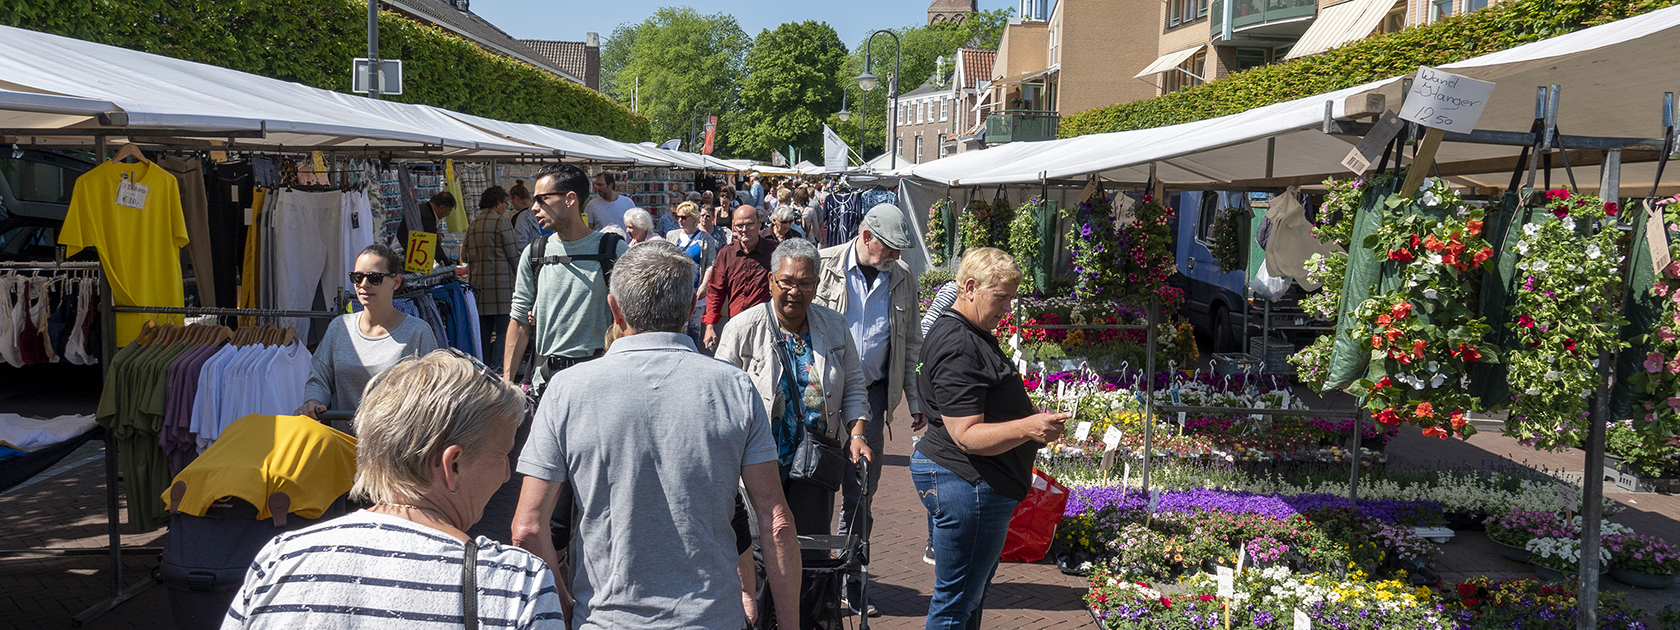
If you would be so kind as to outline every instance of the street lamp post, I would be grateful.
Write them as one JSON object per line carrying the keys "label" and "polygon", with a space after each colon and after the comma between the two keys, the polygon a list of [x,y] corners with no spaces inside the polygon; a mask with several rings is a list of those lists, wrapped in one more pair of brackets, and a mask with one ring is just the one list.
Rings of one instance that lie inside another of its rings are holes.
{"label": "street lamp post", "polygon": [[[867,93],[877,86],[878,78],[871,73],[872,65],[872,44],[876,35],[885,33],[892,37],[895,43],[895,59],[894,72],[889,78],[888,88],[891,101],[884,144],[891,155],[890,161],[891,169],[896,169],[896,146],[895,142],[898,96],[896,82],[900,74],[901,56],[901,41],[897,34],[885,29],[872,32],[866,42],[866,59],[864,72],[856,78],[857,84],[865,93],[865,111],[867,107]],[[860,154],[862,146],[862,130],[860,117]]]}
{"label": "street lamp post", "polygon": [[[861,160],[864,152],[864,132],[867,115],[867,95],[865,92],[862,106],[859,111],[860,125],[860,138],[858,155]],[[842,85],[843,96],[842,109],[837,115],[841,122],[845,122],[849,120],[851,114],[847,107],[847,98],[850,96],[848,88],[852,85]]]}

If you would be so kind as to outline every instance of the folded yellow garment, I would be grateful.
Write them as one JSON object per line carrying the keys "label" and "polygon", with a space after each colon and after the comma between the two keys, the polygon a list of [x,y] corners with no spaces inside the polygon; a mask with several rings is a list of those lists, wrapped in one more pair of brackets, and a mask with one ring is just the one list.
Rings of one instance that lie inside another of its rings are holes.
{"label": "folded yellow garment", "polygon": [[[225,497],[238,497],[258,507],[258,520],[271,518],[267,497],[277,492],[284,492],[290,500],[290,512],[305,518],[318,519],[327,507],[350,490],[355,473],[356,439],[307,417],[253,414],[240,418],[225,429],[219,438],[195,460],[177,475],[171,484],[185,482],[186,490],[178,509],[182,513],[202,517],[214,503]],[[168,488],[161,494],[166,505],[171,501]]]}

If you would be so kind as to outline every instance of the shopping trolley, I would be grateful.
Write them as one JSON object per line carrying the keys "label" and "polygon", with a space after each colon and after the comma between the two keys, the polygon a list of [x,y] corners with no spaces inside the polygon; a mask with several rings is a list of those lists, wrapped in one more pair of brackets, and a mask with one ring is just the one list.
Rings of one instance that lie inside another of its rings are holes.
{"label": "shopping trolley", "polygon": [[[844,628],[846,618],[853,614],[844,601],[844,582],[847,575],[857,575],[860,582],[858,597],[849,603],[864,614],[859,615],[858,630],[867,630],[869,626],[868,607],[868,540],[861,533],[858,521],[865,510],[853,510],[853,520],[846,536],[830,535],[799,535],[798,539],[803,558],[800,590],[800,630],[840,630]],[[754,531],[754,562],[758,578],[758,621],[753,627],[757,630],[770,630],[777,627],[774,603],[766,578],[759,534]],[[861,489],[856,502],[862,506],[868,497],[868,459],[859,459],[854,469]]]}

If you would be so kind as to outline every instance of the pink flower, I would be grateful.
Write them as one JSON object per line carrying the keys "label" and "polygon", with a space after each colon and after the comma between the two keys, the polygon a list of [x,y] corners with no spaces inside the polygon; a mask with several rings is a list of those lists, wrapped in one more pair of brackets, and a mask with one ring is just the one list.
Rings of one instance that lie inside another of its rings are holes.
{"label": "pink flower", "polygon": [[1673,329],[1665,326],[1659,329],[1658,334],[1659,338],[1664,341],[1674,341],[1677,337],[1677,336]]}
{"label": "pink flower", "polygon": [[1668,362],[1667,367],[1668,371],[1673,374],[1680,374],[1680,355],[1677,355]]}
{"label": "pink flower", "polygon": [[1667,399],[1667,403],[1672,407],[1676,408],[1680,408],[1680,396],[1672,396]]}
{"label": "pink flower", "polygon": [[1662,353],[1658,352],[1650,352],[1644,362],[1644,367],[1648,373],[1658,373],[1662,371],[1663,367],[1664,357]]}

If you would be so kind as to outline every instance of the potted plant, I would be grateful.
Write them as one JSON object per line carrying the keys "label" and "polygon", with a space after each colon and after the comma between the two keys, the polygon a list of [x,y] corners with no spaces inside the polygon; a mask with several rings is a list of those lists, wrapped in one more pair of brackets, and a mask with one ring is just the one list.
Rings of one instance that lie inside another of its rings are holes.
{"label": "potted plant", "polygon": [[1655,536],[1632,534],[1619,534],[1604,538],[1604,544],[1610,553],[1610,572],[1612,577],[1625,584],[1642,588],[1663,589],[1673,584],[1675,573],[1680,572],[1680,558],[1665,540]]}
{"label": "potted plant", "polygon": [[1543,537],[1572,539],[1576,536],[1574,530],[1566,526],[1556,513],[1524,510],[1516,510],[1507,515],[1488,518],[1484,523],[1488,538],[1493,541],[1501,555],[1516,562],[1529,562],[1530,556],[1526,546],[1531,539]]}
{"label": "potted plant", "polygon": [[[1535,537],[1529,540],[1525,546],[1530,554],[1528,561],[1536,567],[1536,572],[1543,578],[1554,580],[1569,580],[1578,571],[1581,554],[1580,541],[1573,538]],[[1611,554],[1607,547],[1601,546],[1599,551],[1600,555],[1600,574],[1608,572]]]}
{"label": "potted plant", "polygon": [[1250,565],[1256,569],[1262,569],[1284,565],[1287,554],[1291,551],[1291,546],[1269,535],[1265,535],[1253,539],[1245,543]]}

